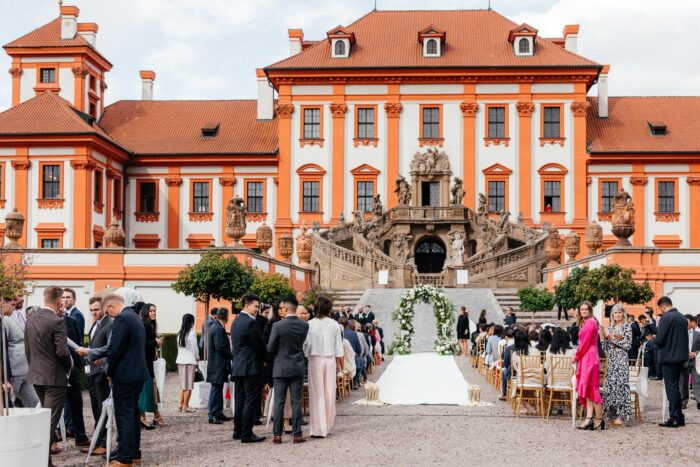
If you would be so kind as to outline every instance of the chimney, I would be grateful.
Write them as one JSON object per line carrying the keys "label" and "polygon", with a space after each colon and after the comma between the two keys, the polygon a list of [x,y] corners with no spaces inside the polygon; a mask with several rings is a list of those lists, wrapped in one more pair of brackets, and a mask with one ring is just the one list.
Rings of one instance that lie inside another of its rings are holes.
{"label": "chimney", "polygon": [[257,120],[269,120],[273,118],[274,89],[270,84],[267,77],[262,69],[256,69],[258,91],[257,106]]}
{"label": "chimney", "polygon": [[77,28],[78,34],[86,40],[92,47],[96,47],[96,35],[98,31],[98,25],[95,23],[78,23]]}
{"label": "chimney", "polygon": [[566,25],[563,31],[563,34],[565,45],[564,49],[577,54],[577,41],[579,29],[579,25]]}
{"label": "chimney", "polygon": [[60,6],[61,28],[61,40],[67,40],[74,39],[77,32],[77,19],[79,15],[79,9],[75,6]]}
{"label": "chimney", "polygon": [[604,65],[602,70],[598,78],[598,116],[602,118],[608,118],[608,77],[610,65]]}
{"label": "chimney", "polygon": [[302,29],[288,29],[289,44],[290,50],[290,56],[296,55],[302,51],[302,44],[304,35]]}
{"label": "chimney", "polygon": [[140,75],[142,82],[142,100],[153,100],[153,87],[156,76],[156,72],[149,70],[141,70]]}

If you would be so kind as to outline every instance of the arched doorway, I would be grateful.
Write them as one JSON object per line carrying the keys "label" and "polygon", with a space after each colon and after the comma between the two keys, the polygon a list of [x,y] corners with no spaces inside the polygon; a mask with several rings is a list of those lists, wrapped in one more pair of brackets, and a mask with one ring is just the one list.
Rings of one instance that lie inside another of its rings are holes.
{"label": "arched doorway", "polygon": [[419,273],[438,273],[442,272],[446,257],[446,249],[443,242],[436,238],[429,237],[422,240],[417,244],[415,252],[415,262]]}

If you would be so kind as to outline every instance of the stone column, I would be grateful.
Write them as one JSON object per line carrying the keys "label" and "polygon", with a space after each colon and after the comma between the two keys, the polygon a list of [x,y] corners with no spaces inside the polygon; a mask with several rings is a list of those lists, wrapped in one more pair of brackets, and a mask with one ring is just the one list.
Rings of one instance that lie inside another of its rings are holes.
{"label": "stone column", "polygon": [[531,148],[532,114],[534,110],[534,104],[529,101],[521,101],[516,104],[519,118],[519,158],[518,169],[519,177],[518,181],[519,197],[519,204],[518,208],[523,216],[523,222],[527,225],[532,224],[532,202],[531,183],[532,159]]}
{"label": "stone column", "polygon": [[688,224],[691,226],[690,229],[689,248],[700,248],[700,177],[697,176],[687,177],[687,182],[689,186],[688,194],[689,204],[689,217]]}
{"label": "stone column", "polygon": [[18,66],[14,66],[8,70],[12,77],[12,107],[19,105],[20,101],[20,87],[21,79],[23,72],[22,68]]}
{"label": "stone column", "polygon": [[586,121],[587,109],[591,106],[586,100],[571,102],[571,109],[574,117],[573,132],[574,155],[573,180],[573,190],[567,190],[574,195],[574,204],[573,226],[582,231],[587,225],[587,166],[588,154],[586,148]]}
{"label": "stone column", "polygon": [[[290,207],[291,189],[291,171],[292,115],[294,111],[294,105],[290,103],[282,103],[286,101],[291,101],[291,90],[289,85],[280,85],[279,94],[279,101],[275,108],[275,112],[278,119],[279,149],[278,178],[278,191],[279,195],[276,200],[277,204],[277,217],[274,230],[277,237],[283,234],[291,234],[292,227]],[[276,254],[278,258],[283,259],[278,248]]]}
{"label": "stone column", "polygon": [[[399,136],[400,120],[400,116],[403,107],[396,96],[396,101],[392,102],[388,102],[384,105],[387,121],[387,139],[386,143],[387,153],[387,177],[386,181],[387,191],[387,196],[386,209],[388,210],[394,207],[398,204],[398,199],[397,195],[392,188],[399,174],[399,165],[400,155],[399,151],[400,145]],[[398,85],[390,85],[390,87],[395,86],[398,88]],[[416,196],[415,190],[413,195]]]}
{"label": "stone column", "polygon": [[72,248],[90,248],[92,245],[91,237],[92,201],[92,172],[95,167],[95,163],[89,160],[74,160],[70,162],[73,172],[73,233]]}
{"label": "stone column", "polygon": [[344,154],[345,134],[345,117],[348,107],[346,103],[331,103],[329,107],[332,114],[332,167],[331,224],[337,224],[339,213],[344,212],[344,196],[345,192],[344,188],[345,172]]}
{"label": "stone column", "polygon": [[475,130],[476,116],[479,107],[476,102],[463,102],[459,105],[463,115],[463,179],[465,194],[464,205],[472,210],[476,210],[476,188],[477,184],[476,177],[476,137]]}
{"label": "stone column", "polygon": [[[28,173],[31,163],[27,156],[27,159],[12,160],[11,165],[14,170],[14,206],[20,214],[22,214],[26,220],[29,206],[28,203],[29,200]],[[27,245],[27,235],[25,235],[26,223],[23,226],[23,231],[22,235],[18,240],[19,245],[23,247]],[[27,148],[18,148],[17,153],[22,152],[27,155]]]}
{"label": "stone column", "polygon": [[635,232],[632,238],[632,246],[644,246],[645,244],[645,210],[645,187],[648,181],[647,177],[643,176],[630,177],[630,183],[632,186],[632,192],[631,196],[635,206],[635,220],[634,218]]}
{"label": "stone column", "polygon": [[182,182],[182,178],[175,176],[165,177],[165,182],[168,187],[167,202],[167,248],[171,248],[175,249],[180,248],[180,236],[179,232],[180,214],[180,189]]}

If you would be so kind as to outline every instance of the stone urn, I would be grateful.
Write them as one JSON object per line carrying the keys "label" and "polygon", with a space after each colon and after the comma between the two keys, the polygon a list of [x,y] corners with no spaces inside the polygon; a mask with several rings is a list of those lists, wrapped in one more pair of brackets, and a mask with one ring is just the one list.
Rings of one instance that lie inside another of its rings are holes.
{"label": "stone urn", "polygon": [[6,216],[5,221],[5,235],[9,241],[7,246],[11,248],[17,248],[20,246],[18,242],[22,236],[25,219],[23,215],[15,208],[11,213]]}
{"label": "stone urn", "polygon": [[586,237],[586,245],[589,250],[589,254],[596,254],[602,245],[603,235],[602,227],[594,221],[587,226],[585,235]]}
{"label": "stone urn", "polygon": [[294,241],[292,236],[289,232],[285,232],[278,237],[278,251],[283,260],[289,262],[291,258],[293,251],[293,245]]}
{"label": "stone urn", "polygon": [[549,262],[547,267],[554,267],[560,263],[562,248],[561,239],[557,228],[552,227],[549,231],[549,234],[545,241],[545,248],[547,256]]}
{"label": "stone urn", "polygon": [[301,267],[310,268],[310,261],[312,253],[312,238],[310,233],[309,235],[307,226],[304,222],[301,227],[301,231],[296,238],[296,246],[297,258]]}
{"label": "stone urn", "polygon": [[125,244],[125,232],[117,220],[113,220],[105,232],[104,236],[107,248],[123,248]]}
{"label": "stone urn", "polygon": [[267,250],[271,248],[273,243],[272,234],[272,229],[267,224],[263,222],[256,231],[256,240],[257,248],[261,249],[261,254],[265,256],[269,256]]}
{"label": "stone urn", "polygon": [[245,235],[247,226],[244,200],[239,196],[235,196],[230,199],[226,209],[227,210],[226,219],[226,227],[225,234],[233,240],[228,246],[241,246],[241,238]]}
{"label": "stone urn", "polygon": [[631,246],[629,239],[635,232],[635,208],[630,196],[626,191],[622,190],[615,195],[613,202],[612,215],[612,233],[618,238],[616,246],[628,247]]}
{"label": "stone urn", "polygon": [[575,261],[576,257],[580,252],[580,237],[576,232],[572,231],[566,235],[565,240],[565,249],[567,256],[568,254],[569,261]]}

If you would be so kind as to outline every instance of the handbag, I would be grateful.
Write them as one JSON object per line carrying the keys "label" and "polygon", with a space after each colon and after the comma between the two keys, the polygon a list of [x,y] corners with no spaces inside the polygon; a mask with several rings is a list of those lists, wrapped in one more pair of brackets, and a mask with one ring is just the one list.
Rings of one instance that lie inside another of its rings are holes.
{"label": "handbag", "polygon": [[202,382],[204,381],[204,377],[202,372],[198,367],[195,369],[194,382]]}

